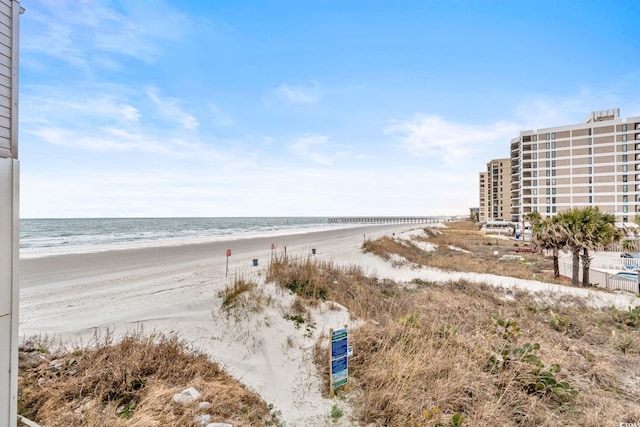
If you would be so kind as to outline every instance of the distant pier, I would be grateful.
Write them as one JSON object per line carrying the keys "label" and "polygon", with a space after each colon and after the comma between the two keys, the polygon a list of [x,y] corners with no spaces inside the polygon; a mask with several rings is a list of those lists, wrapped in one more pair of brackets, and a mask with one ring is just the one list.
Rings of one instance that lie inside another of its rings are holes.
{"label": "distant pier", "polygon": [[445,217],[332,217],[328,218],[328,223],[346,223],[369,224],[403,223],[407,223],[411,224],[416,223],[437,223],[444,222],[448,219]]}

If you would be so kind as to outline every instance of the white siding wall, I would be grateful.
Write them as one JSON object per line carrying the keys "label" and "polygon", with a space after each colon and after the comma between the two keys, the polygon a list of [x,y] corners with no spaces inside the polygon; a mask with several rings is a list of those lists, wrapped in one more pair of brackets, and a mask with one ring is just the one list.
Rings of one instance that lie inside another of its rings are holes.
{"label": "white siding wall", "polygon": [[12,117],[11,108],[14,96],[13,83],[18,84],[12,80],[13,71],[13,31],[14,27],[13,20],[13,7],[20,8],[19,4],[10,0],[0,0],[0,157],[18,157],[13,152],[14,145],[11,136],[11,125]]}
{"label": "white siding wall", "polygon": [[19,291],[18,280],[19,240],[19,191],[18,132],[18,45],[19,15],[22,11],[18,1],[0,0],[0,426],[17,426],[18,314]]}

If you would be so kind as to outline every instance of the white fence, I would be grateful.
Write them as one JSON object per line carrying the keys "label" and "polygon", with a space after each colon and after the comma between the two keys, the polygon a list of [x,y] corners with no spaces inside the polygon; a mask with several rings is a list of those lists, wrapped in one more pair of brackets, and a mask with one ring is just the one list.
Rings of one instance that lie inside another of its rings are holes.
{"label": "white fence", "polygon": [[[609,265],[608,261],[595,266],[592,264],[589,270],[589,279],[590,283],[595,284],[601,288],[609,290],[623,290],[635,293],[640,293],[640,286],[638,281],[625,278],[603,271],[594,269],[594,268],[611,269],[615,269],[624,270],[624,261],[640,261],[640,259],[628,259],[622,258],[619,260],[613,260]],[[572,267],[572,263],[569,262],[559,261],[560,275],[571,278],[573,277]],[[578,275],[581,282],[582,280],[582,263],[580,263]]]}

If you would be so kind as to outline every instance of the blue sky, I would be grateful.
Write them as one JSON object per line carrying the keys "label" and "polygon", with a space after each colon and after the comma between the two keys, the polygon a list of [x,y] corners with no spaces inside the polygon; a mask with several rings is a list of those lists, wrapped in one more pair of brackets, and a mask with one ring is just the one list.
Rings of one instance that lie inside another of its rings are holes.
{"label": "blue sky", "polygon": [[477,177],[491,158],[508,157],[509,141],[522,130],[580,122],[590,111],[620,107],[623,117],[640,115],[640,2],[632,1],[283,1],[175,1],[21,0],[26,12],[21,18],[20,107],[21,217],[252,216],[407,215],[463,214],[478,204]]}

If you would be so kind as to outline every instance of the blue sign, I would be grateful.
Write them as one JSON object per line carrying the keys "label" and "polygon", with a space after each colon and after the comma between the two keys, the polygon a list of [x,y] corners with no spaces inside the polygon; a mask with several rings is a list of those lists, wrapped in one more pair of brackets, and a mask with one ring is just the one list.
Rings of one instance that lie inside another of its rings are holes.
{"label": "blue sign", "polygon": [[342,378],[347,377],[348,373],[348,359],[347,356],[333,360],[331,364],[332,378],[332,382],[335,382]]}
{"label": "blue sign", "polygon": [[331,339],[331,355],[332,359],[334,359],[346,356],[348,351],[348,336],[347,329],[346,328],[334,331],[333,331]]}
{"label": "blue sign", "polygon": [[336,388],[346,384],[348,380],[348,357],[350,348],[348,345],[348,332],[346,328],[336,330],[331,332],[331,388]]}

